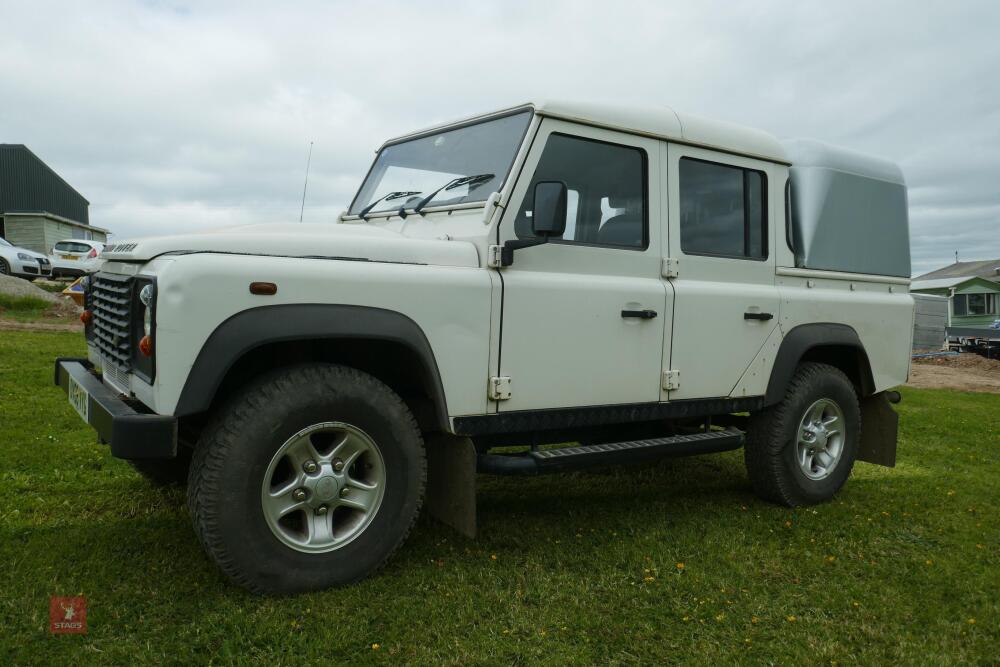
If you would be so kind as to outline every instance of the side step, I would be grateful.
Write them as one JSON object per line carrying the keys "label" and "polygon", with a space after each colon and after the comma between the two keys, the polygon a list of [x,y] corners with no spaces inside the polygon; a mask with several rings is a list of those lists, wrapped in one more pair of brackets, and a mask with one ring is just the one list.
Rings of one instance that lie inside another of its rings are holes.
{"label": "side step", "polygon": [[483,453],[478,455],[477,470],[483,473],[508,475],[517,474],[536,474],[574,470],[601,465],[611,465],[651,460],[676,456],[686,456],[720,452],[736,449],[742,446],[744,434],[739,430],[727,430],[613,443],[599,444],[531,451],[525,454],[507,455]]}

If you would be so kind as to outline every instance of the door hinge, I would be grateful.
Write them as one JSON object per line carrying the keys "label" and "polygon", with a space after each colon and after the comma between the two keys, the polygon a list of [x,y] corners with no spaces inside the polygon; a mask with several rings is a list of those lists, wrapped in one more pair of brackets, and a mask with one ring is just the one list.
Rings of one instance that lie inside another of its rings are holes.
{"label": "door hinge", "polygon": [[661,276],[667,278],[676,278],[679,274],[679,260],[671,258],[663,258],[661,262]]}
{"label": "door hinge", "polygon": [[669,391],[679,389],[680,385],[680,370],[664,370],[662,377],[662,388]]}
{"label": "door hinge", "polygon": [[489,399],[497,401],[507,400],[511,398],[511,378],[506,376],[494,376],[489,379]]}
{"label": "door hinge", "polygon": [[488,247],[487,260],[487,265],[491,268],[502,268],[501,255],[502,257],[502,246],[498,245],[491,245]]}

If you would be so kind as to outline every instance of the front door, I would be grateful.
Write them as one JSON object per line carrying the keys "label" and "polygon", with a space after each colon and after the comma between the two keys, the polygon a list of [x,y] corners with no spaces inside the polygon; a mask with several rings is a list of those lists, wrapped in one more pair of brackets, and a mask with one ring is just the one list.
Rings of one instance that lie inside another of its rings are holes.
{"label": "front door", "polygon": [[675,302],[669,366],[679,372],[679,387],[669,393],[669,400],[728,397],[778,323],[779,296],[775,284],[775,231],[768,221],[773,219],[774,203],[782,201],[768,192],[782,192],[771,177],[773,168],[768,162],[672,143],[665,148],[669,187],[669,237],[667,246],[670,257],[677,260],[678,277],[672,279]]}
{"label": "front door", "polygon": [[513,264],[501,270],[503,297],[499,366],[501,376],[511,377],[511,399],[498,402],[499,412],[654,402],[660,401],[663,344],[671,313],[668,285],[661,279],[660,188],[655,186],[659,178],[659,141],[545,118],[540,127],[498,230],[499,241],[530,237],[534,187],[538,181],[563,181],[568,191],[566,230],[561,239],[515,252]]}

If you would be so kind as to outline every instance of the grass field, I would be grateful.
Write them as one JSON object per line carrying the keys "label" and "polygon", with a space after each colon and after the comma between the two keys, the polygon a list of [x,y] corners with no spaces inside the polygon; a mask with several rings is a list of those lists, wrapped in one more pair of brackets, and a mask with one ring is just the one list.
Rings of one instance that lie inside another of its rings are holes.
{"label": "grass field", "polygon": [[[1000,396],[925,390],[904,390],[898,466],[889,470],[861,463],[837,500],[814,508],[791,510],[760,502],[750,493],[739,452],[666,462],[656,466],[529,479],[481,479],[479,540],[469,541],[425,518],[385,570],[355,587],[284,599],[254,597],[230,585],[204,556],[190,528],[182,490],[155,489],[95,441],[52,382],[52,358],[83,352],[79,334],[0,332],[0,664],[264,663],[268,664],[413,662],[426,664],[635,663],[831,665],[836,664],[996,665],[1000,657]],[[48,634],[49,595],[87,595],[89,635]]]}

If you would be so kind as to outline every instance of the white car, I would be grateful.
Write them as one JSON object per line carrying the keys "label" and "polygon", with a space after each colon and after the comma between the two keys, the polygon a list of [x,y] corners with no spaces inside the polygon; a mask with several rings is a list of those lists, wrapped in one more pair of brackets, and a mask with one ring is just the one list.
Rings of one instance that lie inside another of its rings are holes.
{"label": "white car", "polygon": [[[426,497],[429,513],[467,534],[475,533],[475,473],[528,475],[743,448],[749,481],[762,498],[794,507],[827,501],[845,484],[856,460],[891,466],[896,456],[898,385],[907,382],[914,317],[905,180],[896,164],[812,142],[780,142],[766,133],[663,109],[547,102],[525,105],[396,138],[384,144],[348,211],[322,224],[270,224],[119,242],[104,248],[102,270],[84,279],[87,358],[56,360],[55,381],[109,449],[154,481],[187,483],[192,520],[206,551],[235,582],[259,592],[290,593],[355,582],[381,566],[406,538]],[[722,486],[737,494],[744,484],[729,478]]]}
{"label": "white car", "polygon": [[78,277],[96,272],[100,267],[101,261],[99,257],[104,247],[103,243],[97,241],[78,239],[67,239],[57,242],[54,246],[50,257],[53,277]]}
{"label": "white car", "polygon": [[11,275],[28,279],[33,279],[41,277],[49,277],[52,273],[49,259],[43,254],[15,246],[0,237],[0,275]]}

